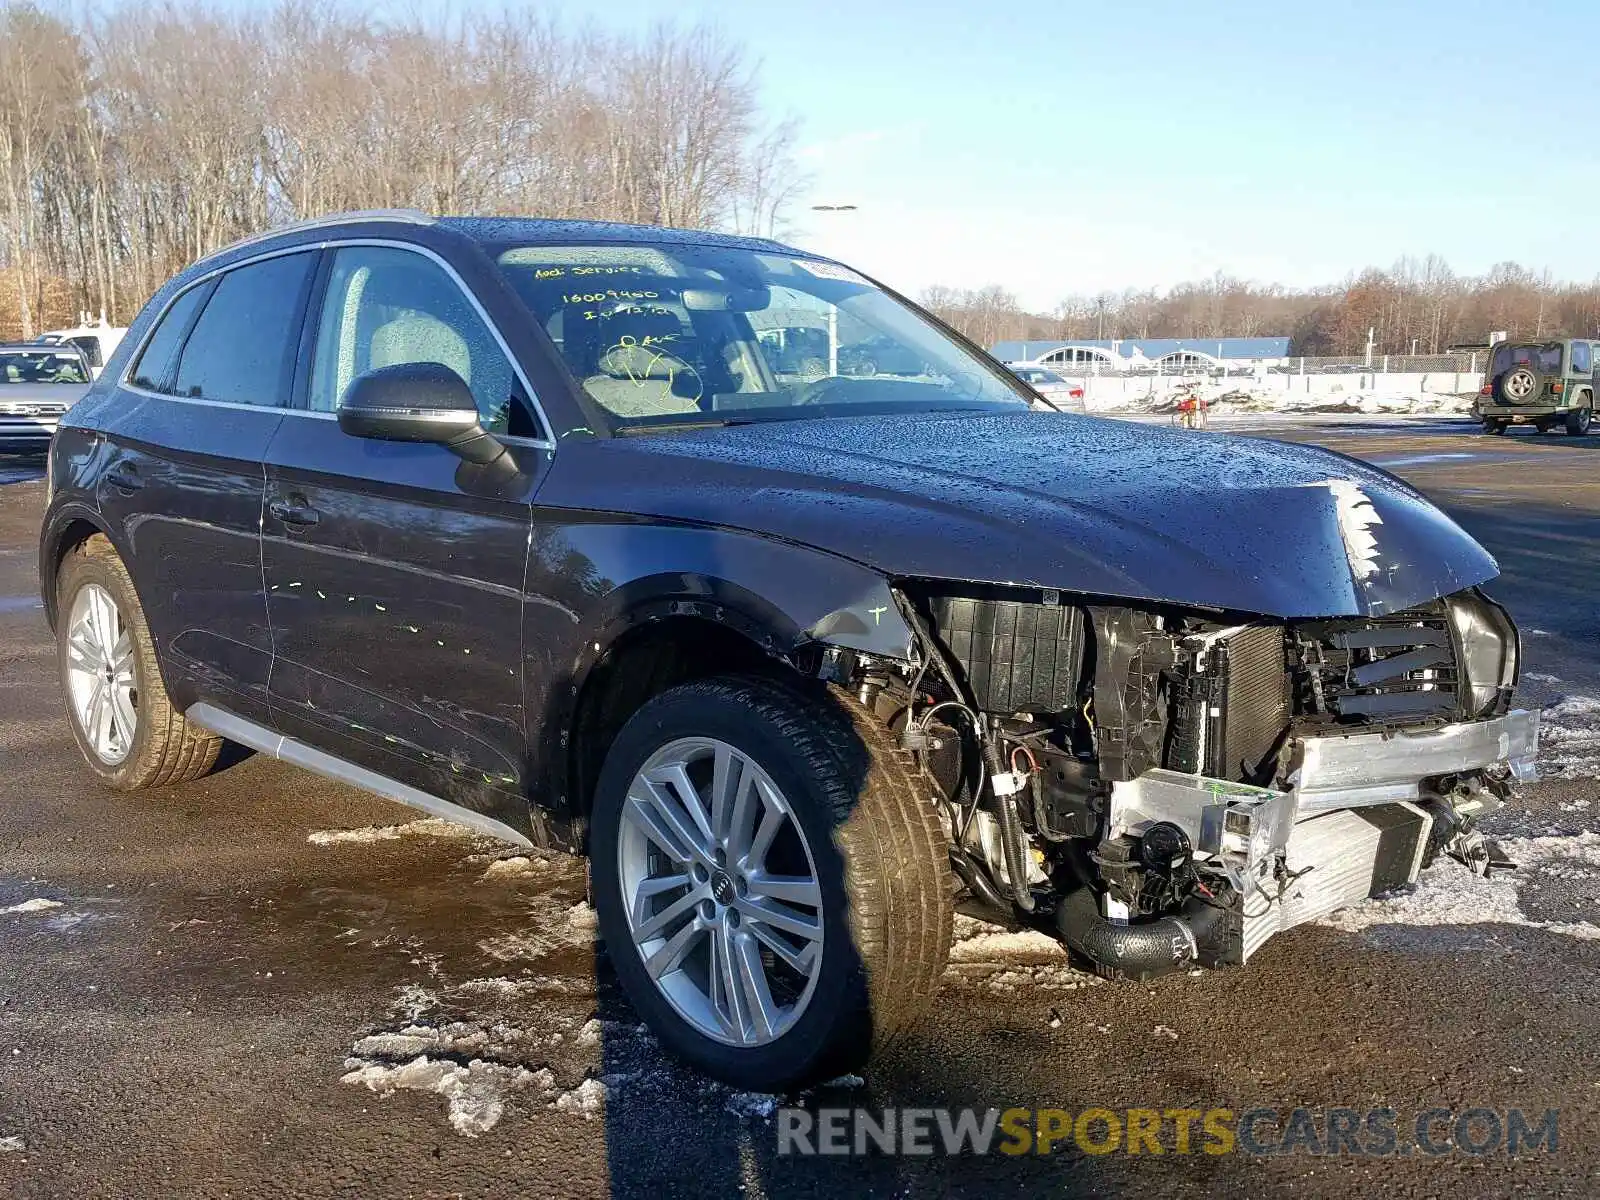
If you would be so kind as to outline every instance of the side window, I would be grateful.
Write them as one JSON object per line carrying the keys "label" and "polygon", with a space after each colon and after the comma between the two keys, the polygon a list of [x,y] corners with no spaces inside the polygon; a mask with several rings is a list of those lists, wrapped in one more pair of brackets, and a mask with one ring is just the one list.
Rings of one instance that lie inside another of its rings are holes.
{"label": "side window", "polygon": [[1591,348],[1590,343],[1581,341],[1572,343],[1571,359],[1573,373],[1588,373],[1592,371]]}
{"label": "side window", "polygon": [[192,287],[178,296],[162,316],[129,375],[129,380],[133,385],[151,391],[170,392],[171,371],[176,353],[191,325],[195,314],[212,288],[209,283]]}
{"label": "side window", "polygon": [[316,252],[304,252],[265,260],[231,270],[222,276],[182,349],[173,392],[180,397],[268,407],[286,406],[292,377],[293,352],[298,346],[301,314],[306,290],[317,261]]}
{"label": "side window", "polygon": [[456,372],[469,386],[487,431],[533,437],[540,433],[518,396],[519,389],[511,363],[459,284],[437,264],[420,254],[398,248],[359,246],[336,250],[321,314],[307,402],[313,411],[335,412],[352,380],[370,370],[406,363],[439,363]]}

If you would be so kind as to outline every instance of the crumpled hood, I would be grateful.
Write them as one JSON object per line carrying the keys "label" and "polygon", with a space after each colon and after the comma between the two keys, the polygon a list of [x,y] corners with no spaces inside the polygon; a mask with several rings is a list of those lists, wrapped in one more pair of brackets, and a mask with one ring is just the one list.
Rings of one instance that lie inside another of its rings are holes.
{"label": "crumpled hood", "polygon": [[589,454],[610,460],[599,477],[617,481],[617,509],[747,530],[812,546],[870,565],[894,577],[942,578],[1045,587],[1100,596],[1162,601],[1283,617],[1377,615],[1398,611],[1494,577],[1499,567],[1481,546],[1416,491],[1384,472],[1326,450],[1222,434],[1189,432],[1096,418],[1028,413],[882,416],[775,422],[588,442],[580,455],[557,453],[554,476],[602,467]]}

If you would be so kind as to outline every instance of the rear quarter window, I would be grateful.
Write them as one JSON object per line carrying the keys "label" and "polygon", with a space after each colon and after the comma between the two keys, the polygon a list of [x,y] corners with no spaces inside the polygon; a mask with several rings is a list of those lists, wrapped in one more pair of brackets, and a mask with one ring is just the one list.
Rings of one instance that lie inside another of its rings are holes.
{"label": "rear quarter window", "polygon": [[168,392],[171,386],[171,372],[178,349],[193,323],[194,317],[210,292],[212,284],[206,283],[188,289],[171,302],[159,320],[129,375],[129,383],[149,391]]}
{"label": "rear quarter window", "polygon": [[229,270],[222,276],[183,347],[172,391],[179,397],[264,407],[288,406],[294,352],[298,347],[304,303],[318,257],[314,250],[281,256]]}
{"label": "rear quarter window", "polygon": [[1591,343],[1578,341],[1572,344],[1571,359],[1571,368],[1574,373],[1588,373],[1592,371]]}

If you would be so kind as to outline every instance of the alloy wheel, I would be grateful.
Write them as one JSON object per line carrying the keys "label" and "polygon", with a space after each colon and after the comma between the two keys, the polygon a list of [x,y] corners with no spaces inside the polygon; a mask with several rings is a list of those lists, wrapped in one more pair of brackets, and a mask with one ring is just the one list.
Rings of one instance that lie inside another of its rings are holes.
{"label": "alloy wheel", "polygon": [[109,591],[96,583],[88,583],[75,594],[68,619],[68,690],[77,722],[92,752],[109,767],[121,763],[129,755],[137,727],[138,699],[130,631]]}
{"label": "alloy wheel", "polygon": [[762,767],[737,747],[712,738],[680,738],[655,751],[636,773],[624,802],[618,846],[618,867],[629,930],[647,974],[678,1015],[706,1037],[727,1044],[750,1048],[773,1042],[794,1027],[812,997],[821,970],[824,932],[822,893],[814,857],[789,801]]}

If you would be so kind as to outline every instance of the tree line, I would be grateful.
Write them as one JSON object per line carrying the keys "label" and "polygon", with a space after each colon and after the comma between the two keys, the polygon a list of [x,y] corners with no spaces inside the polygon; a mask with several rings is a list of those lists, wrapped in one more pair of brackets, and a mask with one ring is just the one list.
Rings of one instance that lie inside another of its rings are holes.
{"label": "tree line", "polygon": [[282,0],[270,10],[245,12],[199,0],[193,3],[140,5],[68,16],[27,3],[0,4],[0,336],[26,337],[87,311],[124,323],[174,271],[221,245],[273,224],[347,209],[409,207],[435,213],[534,214],[772,233],[799,184],[792,152],[793,126],[761,115],[754,70],[742,47],[708,28],[661,25],[635,36],[569,26],[528,11],[396,20],[322,0]]}
{"label": "tree line", "polygon": [[1441,258],[1403,259],[1387,270],[1370,268],[1339,285],[1300,289],[1250,283],[1219,274],[1208,280],[1181,284],[1166,291],[1136,290],[1067,297],[1050,313],[1027,312],[1012,293],[997,284],[974,291],[933,286],[920,295],[921,303],[985,347],[999,340],[1052,340],[1174,337],[1289,336],[1296,356],[1349,356],[1364,353],[1370,330],[1376,354],[1442,354],[1452,346],[1487,342],[1490,332],[1504,331],[1518,339],[1600,334],[1600,280],[1588,284],[1560,283],[1512,262],[1499,264],[1481,277],[1456,275]]}

